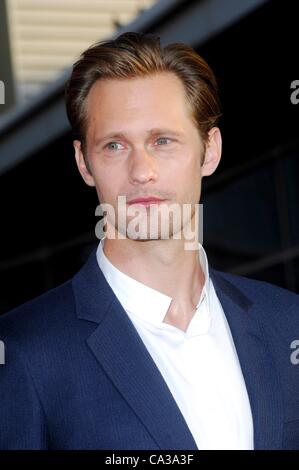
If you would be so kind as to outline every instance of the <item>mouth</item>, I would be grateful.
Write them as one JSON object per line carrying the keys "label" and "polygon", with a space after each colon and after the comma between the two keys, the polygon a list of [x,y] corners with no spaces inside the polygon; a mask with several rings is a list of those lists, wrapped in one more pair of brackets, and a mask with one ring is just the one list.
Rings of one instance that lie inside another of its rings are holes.
{"label": "mouth", "polygon": [[137,198],[132,200],[128,202],[128,205],[137,204],[139,204],[145,206],[145,207],[156,204],[159,204],[167,200],[153,197],[148,197],[150,198]]}

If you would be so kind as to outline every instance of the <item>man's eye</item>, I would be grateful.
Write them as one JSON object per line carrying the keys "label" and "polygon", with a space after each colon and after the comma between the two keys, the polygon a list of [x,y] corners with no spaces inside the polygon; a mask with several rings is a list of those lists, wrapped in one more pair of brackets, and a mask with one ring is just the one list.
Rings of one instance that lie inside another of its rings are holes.
{"label": "man's eye", "polygon": [[160,137],[162,138],[158,138],[157,141],[157,142],[162,140],[163,141],[168,141],[166,140],[170,141],[171,139],[164,137]]}
{"label": "man's eye", "polygon": [[[119,149],[115,146],[120,145],[122,145],[118,142],[115,142],[113,141],[108,143],[105,145],[105,149],[106,147],[110,150],[117,150]],[[115,147],[110,147],[113,146]]]}

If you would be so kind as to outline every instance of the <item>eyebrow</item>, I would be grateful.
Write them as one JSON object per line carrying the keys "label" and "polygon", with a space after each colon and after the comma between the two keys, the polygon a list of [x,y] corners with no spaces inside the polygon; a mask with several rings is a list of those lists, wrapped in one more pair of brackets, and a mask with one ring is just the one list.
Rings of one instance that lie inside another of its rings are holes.
{"label": "eyebrow", "polygon": [[[183,134],[184,133],[165,128],[154,128],[152,129],[147,131],[148,136],[149,135],[166,134],[175,136],[179,137],[183,135]],[[108,139],[117,138],[126,138],[125,132],[113,132],[109,133],[104,136],[100,137],[95,140],[95,145],[99,145],[102,142]]]}

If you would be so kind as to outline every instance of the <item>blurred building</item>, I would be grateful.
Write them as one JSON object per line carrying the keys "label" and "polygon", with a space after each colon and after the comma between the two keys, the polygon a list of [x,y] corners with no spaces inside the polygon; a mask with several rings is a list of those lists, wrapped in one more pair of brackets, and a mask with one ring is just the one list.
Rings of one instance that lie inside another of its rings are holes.
{"label": "blurred building", "polygon": [[[98,202],[95,191],[85,185],[75,166],[70,130],[64,111],[63,88],[70,69],[63,71],[86,46],[99,39],[116,36],[125,30],[158,33],[163,44],[180,41],[191,44],[209,62],[216,74],[221,92],[223,115],[220,124],[224,142],[222,160],[214,175],[203,179],[204,229],[204,243],[211,265],[215,268],[271,282],[299,292],[299,167],[298,106],[291,101],[291,83],[299,78],[298,64],[296,58],[296,38],[298,7],[292,1],[238,0],[169,0],[154,2],[120,1],[59,1],[9,0],[9,11],[11,60],[3,61],[6,78],[14,71],[14,106],[0,115],[0,194],[1,200],[0,295],[0,312],[5,311],[69,279],[80,267],[97,242],[94,231],[97,220],[95,209]],[[119,5],[116,12],[107,14],[104,5]],[[55,31],[55,49],[49,27],[50,23]],[[121,14],[120,5],[130,5],[129,10]],[[79,35],[85,42],[77,49]],[[97,36],[97,24],[101,25]],[[99,19],[104,12],[103,21]]]}
{"label": "blurred building", "polygon": [[53,82],[65,68],[74,62],[80,53],[96,41],[109,37],[121,26],[127,24],[142,12],[154,4],[157,0],[18,0],[6,0],[7,8],[7,15],[10,35],[11,53],[14,69],[14,76],[16,84],[16,90],[19,100],[28,100],[45,86]]}

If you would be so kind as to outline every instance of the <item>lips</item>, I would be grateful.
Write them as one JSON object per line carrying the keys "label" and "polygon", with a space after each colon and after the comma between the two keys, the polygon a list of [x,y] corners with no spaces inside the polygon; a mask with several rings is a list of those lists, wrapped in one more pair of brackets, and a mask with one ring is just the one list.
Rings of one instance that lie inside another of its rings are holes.
{"label": "lips", "polygon": [[162,199],[154,197],[148,197],[146,198],[139,198],[133,199],[128,202],[128,204],[133,204],[137,203],[142,204],[153,204],[165,201],[165,199]]}

